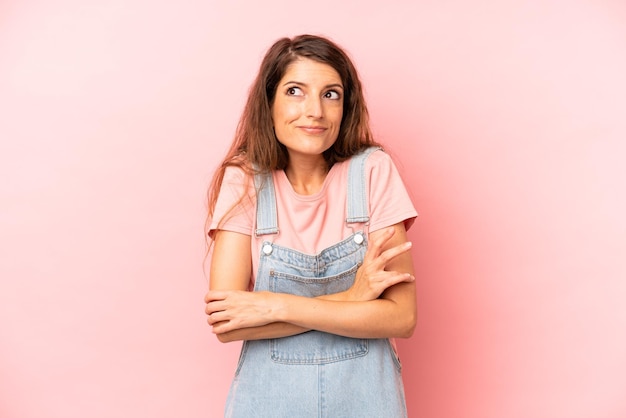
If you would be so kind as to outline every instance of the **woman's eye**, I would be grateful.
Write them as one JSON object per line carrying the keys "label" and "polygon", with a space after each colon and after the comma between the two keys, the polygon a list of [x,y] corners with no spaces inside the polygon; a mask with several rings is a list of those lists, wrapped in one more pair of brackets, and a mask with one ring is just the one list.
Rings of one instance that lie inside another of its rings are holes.
{"label": "woman's eye", "polygon": [[298,87],[289,87],[287,90],[287,95],[298,96],[302,95],[303,94],[301,89]]}
{"label": "woman's eye", "polygon": [[340,99],[340,94],[336,91],[333,90],[326,92],[324,96],[326,98],[335,100]]}

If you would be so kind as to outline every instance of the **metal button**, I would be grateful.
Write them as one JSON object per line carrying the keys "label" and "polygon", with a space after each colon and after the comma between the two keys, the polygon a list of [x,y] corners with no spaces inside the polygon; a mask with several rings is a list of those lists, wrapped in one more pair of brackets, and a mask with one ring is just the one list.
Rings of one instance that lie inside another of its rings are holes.
{"label": "metal button", "polygon": [[355,234],[353,239],[355,243],[359,245],[363,243],[364,239],[363,235],[359,233],[358,233],[356,234]]}
{"label": "metal button", "polygon": [[264,244],[263,248],[262,246],[262,251],[265,255],[269,255],[272,253],[273,249],[272,245],[270,244]]}

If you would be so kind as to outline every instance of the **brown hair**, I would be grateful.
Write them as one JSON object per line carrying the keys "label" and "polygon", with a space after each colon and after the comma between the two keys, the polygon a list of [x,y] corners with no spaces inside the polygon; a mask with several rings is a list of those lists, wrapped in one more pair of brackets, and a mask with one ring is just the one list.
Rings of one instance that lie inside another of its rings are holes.
{"label": "brown hair", "polygon": [[225,158],[214,174],[212,181],[208,190],[208,213],[207,226],[214,214],[215,206],[226,168],[230,166],[241,167],[250,177],[256,172],[266,172],[278,169],[284,169],[288,163],[288,154],[286,148],[275,137],[271,115],[272,107],[278,84],[291,64],[299,58],[306,58],[329,65],[337,71],[344,85],[343,114],[337,141],[323,154],[330,168],[336,162],[344,161],[368,146],[375,145],[369,125],[369,117],[360,80],[355,67],[345,52],[333,42],[323,37],[311,35],[300,35],[292,39],[282,38],[275,42],[267,52],[261,64],[259,72],[252,86],[231,146]]}

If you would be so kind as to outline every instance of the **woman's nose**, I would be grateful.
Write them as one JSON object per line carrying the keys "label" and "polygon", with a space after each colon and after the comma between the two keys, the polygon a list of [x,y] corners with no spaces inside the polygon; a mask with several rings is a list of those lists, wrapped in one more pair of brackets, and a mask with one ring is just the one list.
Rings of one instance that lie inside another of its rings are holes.
{"label": "woman's nose", "polygon": [[317,119],[322,118],[323,114],[323,110],[322,106],[321,99],[317,97],[308,97],[306,103],[306,116],[311,118],[315,118]]}

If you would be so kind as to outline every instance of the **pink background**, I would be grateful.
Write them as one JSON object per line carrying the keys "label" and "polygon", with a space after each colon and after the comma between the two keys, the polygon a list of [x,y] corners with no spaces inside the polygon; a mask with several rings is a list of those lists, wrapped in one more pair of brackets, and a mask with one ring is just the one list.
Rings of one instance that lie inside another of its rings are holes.
{"label": "pink background", "polygon": [[207,286],[203,273],[205,192],[212,171],[230,141],[248,89],[265,49],[278,37],[306,32],[327,34],[348,49],[362,74],[376,135],[395,155],[421,216],[410,233],[418,275],[420,318],[414,338],[400,344],[410,416],[426,418],[614,418],[626,416],[626,144],[626,4],[621,0],[345,1],[318,1],[313,4],[273,0],[259,2],[182,0],[30,1],[5,0],[0,3],[0,412],[2,418],[78,417],[220,417],[240,346],[216,342],[205,323],[202,298]]}

